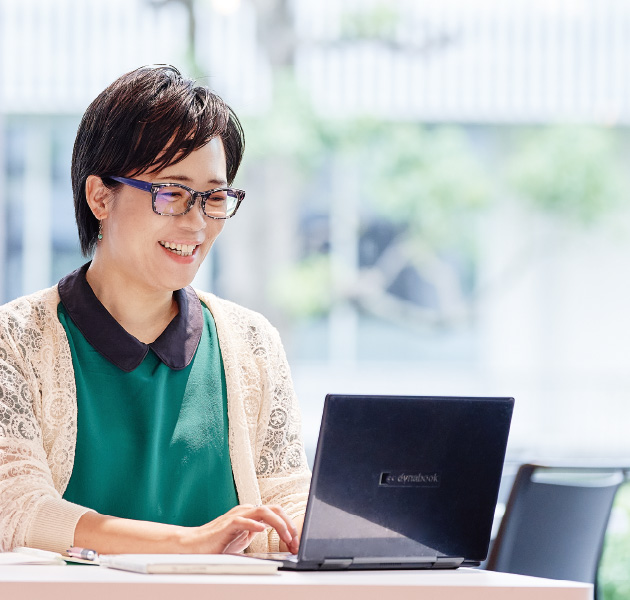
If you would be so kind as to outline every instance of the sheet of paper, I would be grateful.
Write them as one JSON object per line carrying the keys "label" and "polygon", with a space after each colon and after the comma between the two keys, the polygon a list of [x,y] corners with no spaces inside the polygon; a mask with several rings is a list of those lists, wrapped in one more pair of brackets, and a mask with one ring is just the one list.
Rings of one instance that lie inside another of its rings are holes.
{"label": "sheet of paper", "polygon": [[31,549],[20,549],[22,550],[0,553],[0,566],[11,565],[64,565],[66,564],[61,555],[56,553]]}

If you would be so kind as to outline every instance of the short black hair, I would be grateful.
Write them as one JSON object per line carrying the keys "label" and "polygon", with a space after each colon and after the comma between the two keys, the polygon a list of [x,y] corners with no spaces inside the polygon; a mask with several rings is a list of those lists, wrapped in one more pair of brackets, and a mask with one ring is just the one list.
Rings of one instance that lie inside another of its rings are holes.
{"label": "short black hair", "polygon": [[95,175],[102,178],[105,184],[113,188],[120,185],[107,177],[116,176],[133,176],[146,171],[158,171],[181,160],[217,136],[222,140],[225,152],[228,184],[233,182],[242,159],[244,148],[244,135],[240,122],[232,110],[220,97],[191,79],[184,78],[176,68],[168,65],[142,67],[123,75],[106,88],[88,107],[79,126],[73,150],[71,171],[76,220],[82,252],[86,257],[92,253],[97,241],[98,223],[87,202],[85,188],[88,176]]}

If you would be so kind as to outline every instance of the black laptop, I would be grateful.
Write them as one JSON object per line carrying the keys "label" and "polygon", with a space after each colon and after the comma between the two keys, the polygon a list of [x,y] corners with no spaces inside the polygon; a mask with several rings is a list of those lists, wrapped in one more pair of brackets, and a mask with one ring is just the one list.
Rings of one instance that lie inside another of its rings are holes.
{"label": "black laptop", "polygon": [[279,554],[264,555],[284,562],[281,568],[294,570],[397,569],[439,569],[478,565],[486,558],[514,403],[512,398],[379,396],[333,395],[326,396],[314,465],[312,481],[298,556]]}

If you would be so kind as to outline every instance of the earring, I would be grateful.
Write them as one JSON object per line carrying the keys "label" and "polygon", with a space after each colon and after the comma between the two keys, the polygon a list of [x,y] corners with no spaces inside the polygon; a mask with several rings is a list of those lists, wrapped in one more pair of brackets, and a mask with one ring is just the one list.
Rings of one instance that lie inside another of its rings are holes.
{"label": "earring", "polygon": [[100,241],[103,239],[102,228],[102,221],[99,220],[98,238],[99,242]]}

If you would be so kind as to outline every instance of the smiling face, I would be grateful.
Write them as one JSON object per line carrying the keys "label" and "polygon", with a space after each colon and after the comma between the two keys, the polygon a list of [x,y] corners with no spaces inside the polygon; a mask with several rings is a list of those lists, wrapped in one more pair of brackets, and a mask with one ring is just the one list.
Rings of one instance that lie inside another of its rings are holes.
{"label": "smiling face", "polygon": [[[100,271],[109,273],[117,284],[151,292],[174,291],[190,284],[217,237],[223,228],[225,221],[208,218],[202,213],[199,200],[187,214],[176,216],[164,216],[153,213],[150,193],[123,185],[114,192],[109,191],[101,206],[104,212],[100,212],[98,203],[91,207],[96,217],[102,220],[103,239],[98,242],[94,260]],[[153,183],[181,183],[198,191],[203,191],[227,185],[225,152],[222,141],[216,137],[204,146],[195,150],[178,163],[169,165],[157,172],[134,174],[134,178]]]}

